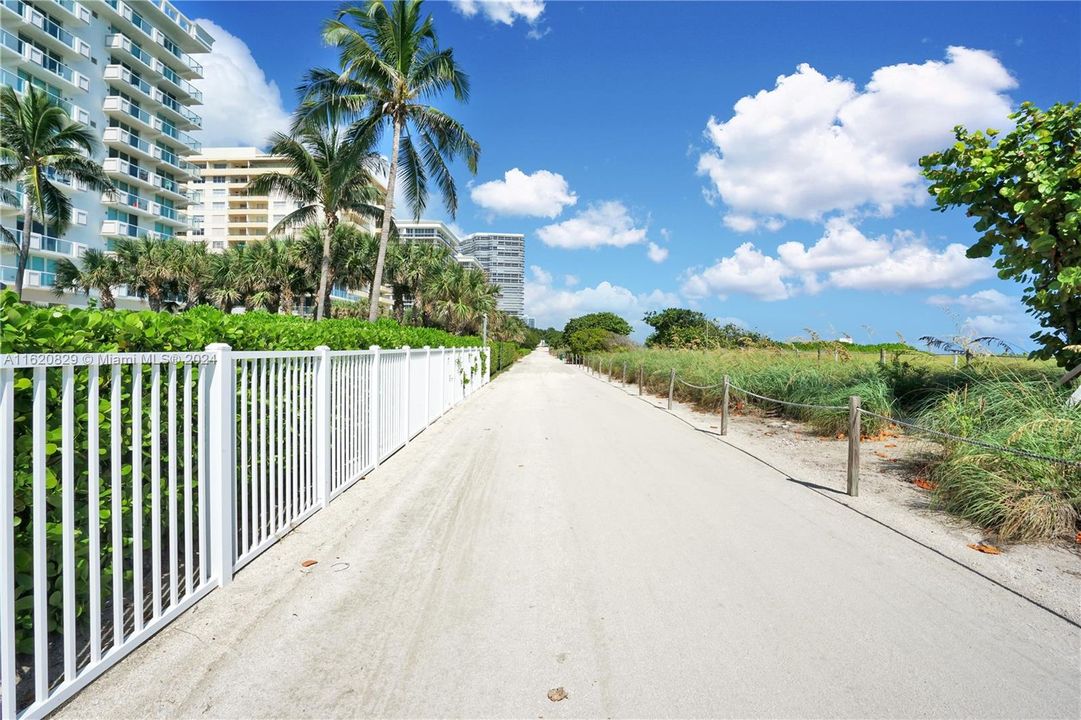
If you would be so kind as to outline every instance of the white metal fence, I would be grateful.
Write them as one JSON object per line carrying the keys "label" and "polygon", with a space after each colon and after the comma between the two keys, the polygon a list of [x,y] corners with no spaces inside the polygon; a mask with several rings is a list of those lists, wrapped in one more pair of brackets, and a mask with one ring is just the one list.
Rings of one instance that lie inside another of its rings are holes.
{"label": "white metal fence", "polygon": [[479,348],[279,352],[234,352],[226,345],[212,345],[203,353],[0,355],[0,704],[4,718],[40,717],[59,705],[235,573],[292,528],[325,505],[489,379],[487,359]]}

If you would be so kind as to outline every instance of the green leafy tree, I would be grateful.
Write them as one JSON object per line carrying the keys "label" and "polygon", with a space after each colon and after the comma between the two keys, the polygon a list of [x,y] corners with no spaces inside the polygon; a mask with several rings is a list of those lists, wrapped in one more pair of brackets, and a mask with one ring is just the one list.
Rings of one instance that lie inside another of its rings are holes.
{"label": "green leafy tree", "polygon": [[115,308],[115,296],[112,289],[123,282],[120,268],[115,257],[98,249],[87,249],[77,264],[68,258],[58,260],[54,290],[58,296],[66,292],[80,292],[88,295],[93,290],[98,291],[100,307],[107,310]]}
{"label": "green leafy tree", "polygon": [[391,152],[379,246],[370,294],[370,320],[376,319],[399,174],[414,217],[418,220],[427,203],[429,178],[438,186],[447,210],[453,218],[457,208],[456,186],[447,162],[462,156],[471,172],[475,174],[480,147],[459,122],[427,102],[448,91],[461,103],[469,99],[469,81],[456,62],[451,49],[440,49],[432,17],[421,14],[421,0],[393,0],[388,7],[382,0],[370,0],[364,4],[346,7],[323,25],[324,42],[339,49],[340,70],[314,69],[308,73],[300,118],[323,115],[328,111],[354,120],[348,131],[349,138],[377,135],[389,124],[391,131]]}
{"label": "green leafy tree", "polygon": [[599,327],[589,327],[574,331],[569,338],[568,347],[573,353],[584,354],[610,350],[617,346],[619,336],[609,330]]}
{"label": "green leafy tree", "polygon": [[382,161],[375,149],[376,135],[368,128],[346,134],[340,130],[334,113],[325,107],[322,112],[299,116],[292,136],[276,132],[270,139],[270,153],[285,157],[290,171],[266,173],[256,177],[247,185],[250,192],[264,195],[277,191],[295,199],[299,207],[284,217],[270,232],[276,234],[289,227],[312,224],[320,220],[324,223],[315,317],[321,319],[330,306],[332,240],[343,215],[350,211],[374,217],[380,214],[381,192],[373,174],[381,169]]}
{"label": "green leafy tree", "polygon": [[[17,200],[22,206],[23,228],[21,240],[16,243],[18,248],[15,282],[15,291],[21,300],[30,248],[30,232],[34,218],[61,236],[71,222],[72,202],[51,179],[57,173],[83,183],[95,191],[111,190],[112,186],[99,163],[91,159],[99,146],[94,133],[84,125],[71,121],[68,115],[43,90],[30,86],[24,97],[20,97],[13,88],[5,86],[0,91],[0,182],[19,182],[22,194],[3,190],[8,200]],[[16,242],[15,235],[8,230],[0,228],[5,241]]]}
{"label": "green leafy tree", "polygon": [[605,330],[615,335],[626,336],[633,330],[628,322],[616,314],[609,312],[597,312],[574,318],[568,321],[563,331],[563,338],[566,345],[570,346],[572,335],[579,330],[597,328]]}
{"label": "green leafy tree", "polygon": [[1081,107],[1073,103],[1057,104],[1045,112],[1028,102],[1009,118],[1016,122],[1015,129],[1000,137],[995,130],[971,132],[960,126],[955,129],[956,143],[948,149],[923,157],[920,162],[939,210],[965,206],[980,237],[966,254],[973,259],[995,256],[1000,277],[1025,283],[1022,301],[1045,330],[1031,336],[1041,347],[1033,354],[1040,358],[1054,358],[1063,366],[1081,361],[1081,352],[1069,348],[1081,345],[1081,145]]}
{"label": "green leafy tree", "polygon": [[654,332],[646,340],[646,346],[668,347],[674,345],[674,334],[681,329],[688,329],[707,328],[715,325],[700,312],[681,308],[668,308],[662,311],[651,311],[646,313],[643,320],[646,324],[654,328]]}

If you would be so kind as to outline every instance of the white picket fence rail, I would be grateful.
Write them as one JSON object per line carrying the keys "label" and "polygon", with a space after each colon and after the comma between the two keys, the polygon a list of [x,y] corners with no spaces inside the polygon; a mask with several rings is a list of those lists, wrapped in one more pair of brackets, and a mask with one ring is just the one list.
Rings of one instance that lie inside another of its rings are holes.
{"label": "white picket fence rail", "polygon": [[[237,352],[224,345],[211,345],[202,353],[0,355],[0,703],[3,719],[41,717],[60,705],[216,587],[228,585],[234,573],[377,466],[490,378],[488,349],[465,348],[335,351],[322,347],[310,352]],[[16,419],[31,432],[14,437]]]}

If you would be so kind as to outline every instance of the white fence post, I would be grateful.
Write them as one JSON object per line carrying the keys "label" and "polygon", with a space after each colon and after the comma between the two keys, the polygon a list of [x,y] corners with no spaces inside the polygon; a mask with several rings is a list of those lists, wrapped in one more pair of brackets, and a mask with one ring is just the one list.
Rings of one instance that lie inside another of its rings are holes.
{"label": "white fence post", "polygon": [[331,454],[330,450],[331,428],[331,360],[329,347],[324,345],[315,348],[318,364],[316,370],[315,429],[316,439],[316,467],[320,507],[327,507],[331,492]]}
{"label": "white fence post", "polygon": [[14,718],[16,714],[16,683],[15,662],[16,658],[14,597],[15,591],[14,550],[14,437],[14,371],[10,368],[0,369],[0,435],[4,449],[0,458],[0,522],[3,526],[0,536],[0,637],[0,664],[3,668],[2,689],[2,718]]}
{"label": "white fence post", "polygon": [[425,361],[425,383],[424,396],[425,400],[424,407],[424,426],[427,427],[430,425],[431,415],[431,349],[429,345],[424,346],[426,360]]}
{"label": "white fence post", "polygon": [[490,361],[491,363],[491,348],[486,346],[483,350],[485,357],[485,361],[484,384],[488,384],[490,382],[491,374]]}
{"label": "white fence post", "polygon": [[373,468],[378,467],[380,460],[380,449],[379,445],[380,431],[380,397],[380,347],[375,345],[370,348],[372,355],[371,371],[369,378],[369,442],[373,457]]}
{"label": "white fence post", "polygon": [[402,347],[405,353],[403,388],[403,412],[405,428],[405,442],[407,445],[410,441],[410,425],[409,421],[410,411],[410,383],[412,373],[411,366],[411,350],[410,346],[406,345]]}
{"label": "white fence post", "polygon": [[225,587],[232,581],[235,550],[234,486],[235,482],[235,364],[229,344],[216,343],[207,346],[207,352],[215,354],[215,362],[206,366],[210,373],[208,388],[209,400],[206,406],[208,411],[209,451],[209,497],[208,518],[210,523],[211,559],[213,576],[219,586]]}
{"label": "white fence post", "polygon": [[439,415],[443,416],[445,412],[447,403],[446,398],[447,388],[448,390],[446,362],[447,352],[445,346],[440,346],[440,364],[441,370],[440,393],[440,410]]}

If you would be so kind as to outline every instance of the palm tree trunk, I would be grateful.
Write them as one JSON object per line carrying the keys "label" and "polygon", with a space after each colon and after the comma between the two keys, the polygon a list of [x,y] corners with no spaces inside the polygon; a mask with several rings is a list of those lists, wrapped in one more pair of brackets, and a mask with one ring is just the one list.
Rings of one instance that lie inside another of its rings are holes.
{"label": "palm tree trunk", "polygon": [[331,245],[331,238],[337,223],[337,216],[327,213],[325,232],[323,239],[323,248],[320,269],[320,277],[318,289],[315,301],[315,320],[322,320],[328,308],[330,263]]}
{"label": "palm tree trunk", "polygon": [[19,253],[16,264],[15,291],[20,301],[22,300],[25,273],[28,262],[30,246],[30,235],[32,227],[32,220],[30,202],[30,194],[24,186],[22,203],[23,217],[23,226],[22,237],[19,247]]}
{"label": "palm tree trunk", "polygon": [[115,309],[115,299],[110,286],[104,286],[99,289],[99,300],[101,309],[110,310]]}
{"label": "palm tree trunk", "polygon": [[380,239],[375,270],[369,294],[369,322],[373,322],[378,318],[379,310],[379,298],[391,221],[393,214],[393,206],[401,130],[401,120],[396,115],[393,125],[393,131],[391,160],[388,174],[384,214],[380,235]]}

